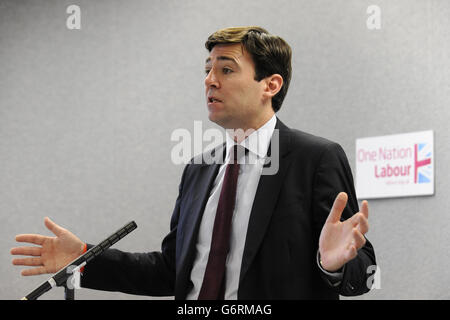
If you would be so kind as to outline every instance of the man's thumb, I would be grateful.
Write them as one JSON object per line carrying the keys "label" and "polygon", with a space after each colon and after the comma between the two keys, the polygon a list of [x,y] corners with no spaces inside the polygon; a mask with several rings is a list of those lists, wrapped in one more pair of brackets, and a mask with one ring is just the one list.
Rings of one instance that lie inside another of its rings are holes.
{"label": "man's thumb", "polygon": [[64,229],[52,221],[50,218],[46,217],[45,216],[44,222],[46,227],[51,231],[57,236],[59,236],[63,233]]}

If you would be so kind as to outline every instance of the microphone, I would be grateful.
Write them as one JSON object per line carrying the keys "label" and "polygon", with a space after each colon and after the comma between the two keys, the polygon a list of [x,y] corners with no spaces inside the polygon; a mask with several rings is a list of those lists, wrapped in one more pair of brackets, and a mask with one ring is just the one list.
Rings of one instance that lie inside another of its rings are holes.
{"label": "microphone", "polygon": [[93,247],[82,255],[71,262],[34,290],[20,300],[35,300],[53,287],[62,285],[66,282],[68,278],[76,269],[80,269],[93,259],[104,252],[104,251],[138,227],[135,222],[131,221],[100,243]]}

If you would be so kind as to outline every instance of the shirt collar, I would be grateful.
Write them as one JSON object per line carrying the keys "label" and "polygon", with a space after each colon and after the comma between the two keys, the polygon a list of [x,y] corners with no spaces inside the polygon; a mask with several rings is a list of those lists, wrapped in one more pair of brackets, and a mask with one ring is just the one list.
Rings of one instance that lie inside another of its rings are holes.
{"label": "shirt collar", "polygon": [[[268,148],[275,128],[276,122],[276,118],[275,113],[266,123],[257,130],[252,133],[242,141],[239,145],[241,145],[260,158],[266,157]],[[236,143],[227,130],[226,139],[226,145],[227,159],[229,156],[230,151]]]}

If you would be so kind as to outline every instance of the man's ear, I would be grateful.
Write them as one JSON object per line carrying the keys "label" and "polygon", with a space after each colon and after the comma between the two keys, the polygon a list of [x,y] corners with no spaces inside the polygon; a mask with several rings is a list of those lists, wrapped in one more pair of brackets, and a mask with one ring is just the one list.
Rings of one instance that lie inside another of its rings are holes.
{"label": "man's ear", "polygon": [[273,75],[267,77],[262,80],[265,82],[264,92],[264,96],[268,97],[266,98],[271,98],[277,94],[281,89],[283,84],[283,79],[281,75],[277,74],[273,74]]}

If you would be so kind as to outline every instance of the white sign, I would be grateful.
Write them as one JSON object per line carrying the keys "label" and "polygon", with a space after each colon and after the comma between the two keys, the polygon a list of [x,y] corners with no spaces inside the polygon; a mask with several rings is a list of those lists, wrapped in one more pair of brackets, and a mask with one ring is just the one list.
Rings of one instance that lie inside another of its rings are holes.
{"label": "white sign", "polygon": [[356,192],[359,199],[394,197],[415,196],[430,195],[434,194],[434,160],[433,131],[426,131],[402,134],[356,139]]}

